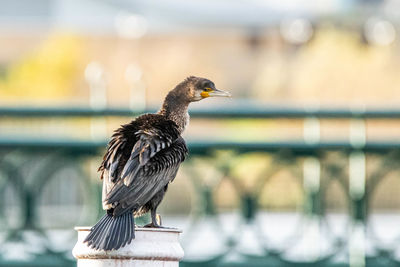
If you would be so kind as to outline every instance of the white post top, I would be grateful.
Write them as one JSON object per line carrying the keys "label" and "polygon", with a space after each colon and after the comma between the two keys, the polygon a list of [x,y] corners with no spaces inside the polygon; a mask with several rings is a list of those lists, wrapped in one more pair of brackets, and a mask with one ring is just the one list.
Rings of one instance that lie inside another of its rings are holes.
{"label": "white post top", "polygon": [[102,250],[97,250],[88,247],[84,240],[90,231],[91,227],[77,227],[74,229],[78,231],[78,240],[72,252],[73,256],[77,259],[79,267],[121,266],[120,267],[146,266],[150,267],[155,266],[179,266],[179,261],[184,257],[184,252],[179,242],[179,235],[182,230],[165,228],[135,228],[135,239],[129,244],[117,250],[106,251]]}

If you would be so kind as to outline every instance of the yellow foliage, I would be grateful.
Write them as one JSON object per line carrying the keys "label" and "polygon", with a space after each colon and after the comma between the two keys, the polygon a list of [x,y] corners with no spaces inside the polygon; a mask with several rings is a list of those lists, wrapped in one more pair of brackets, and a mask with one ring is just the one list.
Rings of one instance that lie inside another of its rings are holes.
{"label": "yellow foliage", "polygon": [[81,42],[77,37],[69,35],[55,35],[49,37],[38,49],[28,56],[10,66],[4,80],[0,80],[0,96],[9,98],[28,99],[56,99],[71,96],[74,90],[73,86],[79,72],[81,53]]}

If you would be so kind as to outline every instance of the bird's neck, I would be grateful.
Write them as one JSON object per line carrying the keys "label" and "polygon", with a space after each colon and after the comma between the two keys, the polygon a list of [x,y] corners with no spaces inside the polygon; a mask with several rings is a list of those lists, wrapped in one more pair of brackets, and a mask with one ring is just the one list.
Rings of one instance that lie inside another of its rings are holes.
{"label": "bird's neck", "polygon": [[174,94],[170,92],[167,96],[161,108],[158,113],[159,114],[164,116],[168,119],[174,121],[177,125],[179,129],[180,133],[182,133],[185,129],[188,124],[189,120],[189,116],[188,111],[189,102],[185,101],[179,97],[178,97]]}

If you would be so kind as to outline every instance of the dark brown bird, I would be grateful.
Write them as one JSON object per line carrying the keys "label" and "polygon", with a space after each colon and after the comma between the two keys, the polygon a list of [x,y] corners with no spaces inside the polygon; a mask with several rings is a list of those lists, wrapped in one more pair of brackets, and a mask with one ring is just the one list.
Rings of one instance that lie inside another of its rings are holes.
{"label": "dark brown bird", "polygon": [[138,117],[134,120],[116,130],[109,142],[107,151],[99,169],[103,183],[102,206],[107,212],[91,230],[85,241],[93,249],[110,250],[117,249],[130,243],[135,238],[134,217],[150,211],[152,222],[145,227],[162,227],[157,223],[156,211],[165,194],[169,183],[173,181],[181,164],[187,155],[188,151],[184,140],[181,136],[189,121],[188,106],[191,102],[198,101],[208,97],[220,96],[225,97],[230,96],[229,93],[216,89],[214,83],[207,79],[191,76],[186,79],[169,92],[160,110],[155,114],[145,114]]}

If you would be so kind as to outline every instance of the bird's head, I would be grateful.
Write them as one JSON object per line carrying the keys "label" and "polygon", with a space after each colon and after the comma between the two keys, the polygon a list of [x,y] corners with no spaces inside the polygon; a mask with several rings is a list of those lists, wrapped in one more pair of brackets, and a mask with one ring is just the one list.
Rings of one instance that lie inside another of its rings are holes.
{"label": "bird's head", "polygon": [[216,89],[214,83],[208,79],[192,76],[187,78],[168,93],[161,108],[157,114],[163,115],[172,120],[178,125],[180,132],[183,132],[187,124],[188,120],[188,115],[187,111],[188,105],[192,102],[199,101],[205,98],[212,97],[230,97],[231,95],[227,92],[220,90]]}
{"label": "bird's head", "polygon": [[220,90],[216,89],[215,84],[211,81],[205,78],[190,76],[181,83],[177,88],[180,92],[180,93],[185,95],[187,101],[192,102],[199,101],[205,98],[212,97],[229,97],[232,95],[225,91]]}

